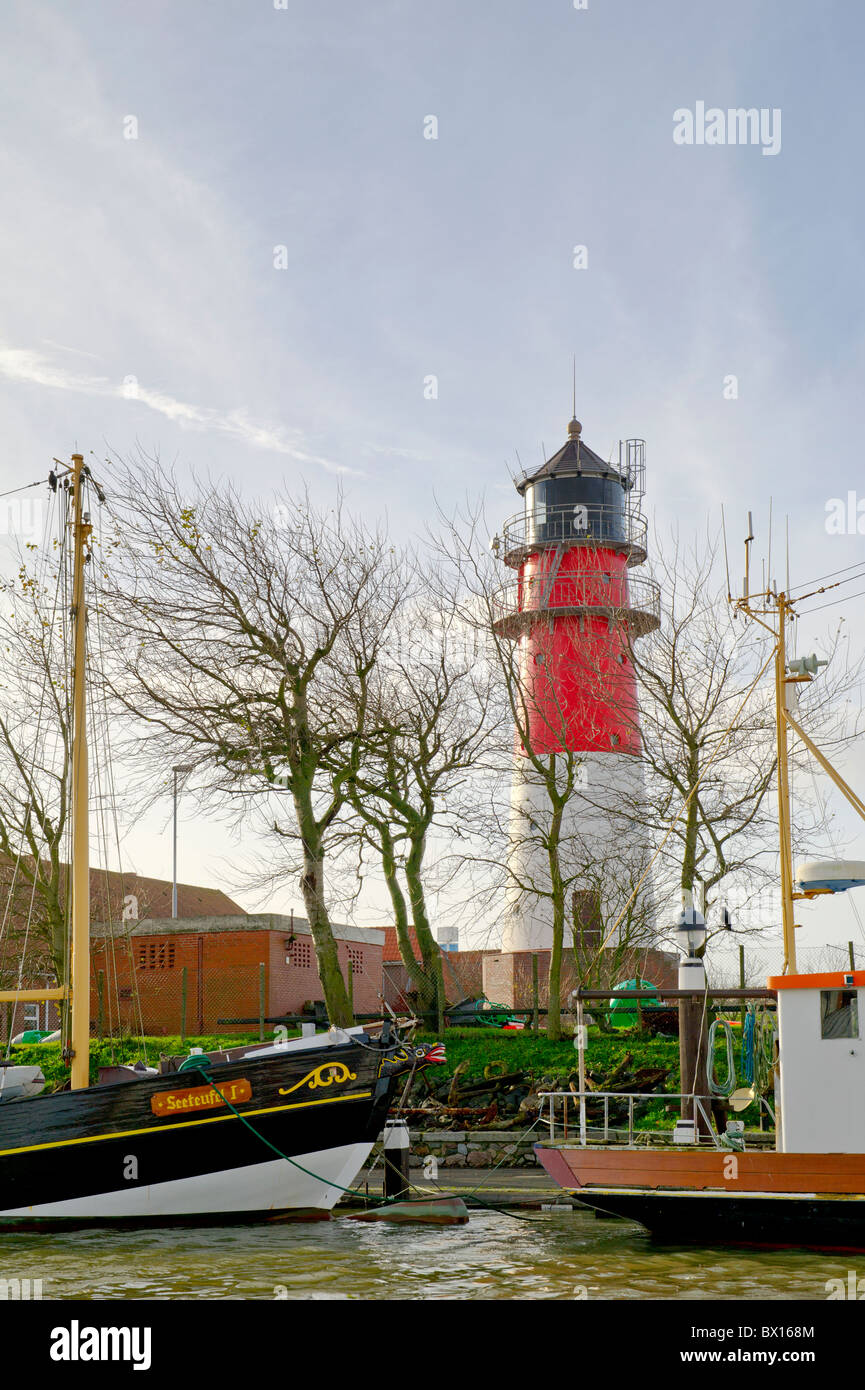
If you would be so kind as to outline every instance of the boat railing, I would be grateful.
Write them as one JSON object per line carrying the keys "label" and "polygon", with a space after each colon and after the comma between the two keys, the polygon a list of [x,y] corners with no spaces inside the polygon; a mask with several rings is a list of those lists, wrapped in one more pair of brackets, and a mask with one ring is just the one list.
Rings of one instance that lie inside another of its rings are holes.
{"label": "boat railing", "polygon": [[[586,1147],[588,1130],[586,1111],[586,1101],[603,1101],[604,1118],[603,1125],[604,1142],[609,1142],[610,1130],[609,1112],[611,1099],[619,1102],[628,1100],[628,1146],[635,1147],[635,1105],[636,1101],[649,1102],[661,1099],[665,1101],[688,1101],[702,1120],[715,1148],[723,1147],[710,1119],[705,1103],[711,1108],[712,1096],[698,1096],[687,1093],[655,1092],[587,1091],[569,1091],[539,1092],[540,1118],[544,1117],[544,1101],[548,1102],[548,1122],[551,1142],[557,1142],[557,1121],[563,1131],[562,1138],[569,1139],[568,1104],[574,1102],[578,1107],[578,1131],[580,1147]],[[557,1118],[557,1102],[561,1102],[561,1115]]]}

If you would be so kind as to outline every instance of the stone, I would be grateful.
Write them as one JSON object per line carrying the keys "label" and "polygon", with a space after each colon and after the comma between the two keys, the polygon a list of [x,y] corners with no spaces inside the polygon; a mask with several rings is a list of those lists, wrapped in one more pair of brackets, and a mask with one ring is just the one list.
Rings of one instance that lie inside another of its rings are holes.
{"label": "stone", "polygon": [[461,1167],[465,1166],[465,1159],[460,1155],[451,1155],[443,1160],[443,1167]]}
{"label": "stone", "polygon": [[466,1161],[468,1166],[475,1168],[487,1167],[491,1166],[492,1160],[490,1154],[480,1150],[475,1150],[468,1154]]}

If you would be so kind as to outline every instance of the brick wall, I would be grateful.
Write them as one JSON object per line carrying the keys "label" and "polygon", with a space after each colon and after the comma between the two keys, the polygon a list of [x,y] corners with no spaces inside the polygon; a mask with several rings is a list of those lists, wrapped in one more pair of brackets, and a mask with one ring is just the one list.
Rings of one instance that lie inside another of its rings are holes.
{"label": "brick wall", "polygon": [[[147,921],[138,925],[128,939],[111,944],[94,936],[91,1005],[94,1024],[98,1017],[98,977],[102,972],[103,1026],[106,1033],[117,1027],[159,1035],[175,1034],[181,1031],[184,968],[186,972],[186,1031],[193,1035],[249,1031],[259,1016],[261,966],[264,966],[264,1010],[267,1017],[300,1013],[305,1003],[324,999],[313,942],[307,923],[272,914],[246,918],[246,928],[239,918],[201,918],[198,932],[193,918],[174,930],[159,930],[162,922]],[[353,967],[354,1008],[357,1013],[380,1012],[382,934],[359,933],[348,927],[345,939],[338,939],[338,957],[345,979],[350,959]],[[248,1019],[254,1022],[230,1024],[219,1021],[230,1018]]]}
{"label": "brick wall", "polygon": [[[548,982],[550,951],[506,953],[483,953],[483,991],[489,999],[523,1011],[531,1009],[533,1001],[532,976],[532,955],[538,956],[538,1008],[545,1009],[549,1002]],[[607,988],[624,979],[642,977],[659,986],[676,987],[678,958],[671,953],[650,949],[641,949],[627,952],[605,951],[591,987]],[[570,993],[580,981],[572,952],[564,951],[561,972],[561,1000],[563,1008],[567,1008]]]}

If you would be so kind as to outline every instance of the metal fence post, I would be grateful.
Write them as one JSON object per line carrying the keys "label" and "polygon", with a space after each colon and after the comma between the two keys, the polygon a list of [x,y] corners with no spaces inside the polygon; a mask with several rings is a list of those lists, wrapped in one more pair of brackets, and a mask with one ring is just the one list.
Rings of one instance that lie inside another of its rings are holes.
{"label": "metal fence post", "polygon": [[445,1006],[443,976],[440,963],[439,963],[435,981],[436,999],[436,1018],[437,1032],[440,1037],[444,1031],[444,1020]]}
{"label": "metal fence post", "polygon": [[259,1040],[263,1042],[265,1035],[264,1021],[266,1009],[265,996],[266,998],[266,975],[264,962],[259,962]]}
{"label": "metal fence post", "polygon": [[532,954],[532,985],[533,1017],[532,1026],[535,1033],[539,1032],[539,994],[538,971],[538,959],[537,954]]}
{"label": "metal fence post", "polygon": [[353,973],[353,962],[349,959],[347,967],[347,990],[349,1010],[352,1023],[354,1022]]}
{"label": "metal fence post", "polygon": [[105,986],[104,971],[100,969],[97,973],[97,1037],[101,1041],[104,1035],[104,990]]}
{"label": "metal fence post", "polygon": [[182,966],[181,981],[181,1042],[185,1044],[187,1035],[188,980],[188,973],[187,966]]}

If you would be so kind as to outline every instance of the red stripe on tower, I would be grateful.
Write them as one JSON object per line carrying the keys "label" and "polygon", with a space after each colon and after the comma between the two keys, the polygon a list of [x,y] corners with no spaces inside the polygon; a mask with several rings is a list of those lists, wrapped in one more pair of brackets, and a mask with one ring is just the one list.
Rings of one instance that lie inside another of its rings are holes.
{"label": "red stripe on tower", "polygon": [[[516,577],[499,592],[496,630],[519,639],[520,684],[525,697],[525,741],[518,736],[511,819],[512,880],[524,890],[511,891],[504,948],[516,950],[549,944],[549,933],[538,905],[544,891],[530,892],[533,875],[543,877],[543,854],[533,855],[527,823],[536,824],[542,797],[532,780],[524,743],[541,756],[564,750],[584,754],[587,770],[594,767],[609,790],[610,812],[615,819],[615,799],[641,793],[640,736],[636,680],[629,656],[632,640],[658,626],[660,604],[658,586],[631,573],[646,560],[646,523],[640,509],[644,491],[645,443],[637,438],[619,442],[617,464],[605,461],[582,441],[580,422],[570,420],[567,443],[534,473],[525,475],[516,485],[524,500],[524,511],[506,523],[497,549]],[[584,844],[610,833],[610,818],[594,813],[569,831]]]}

